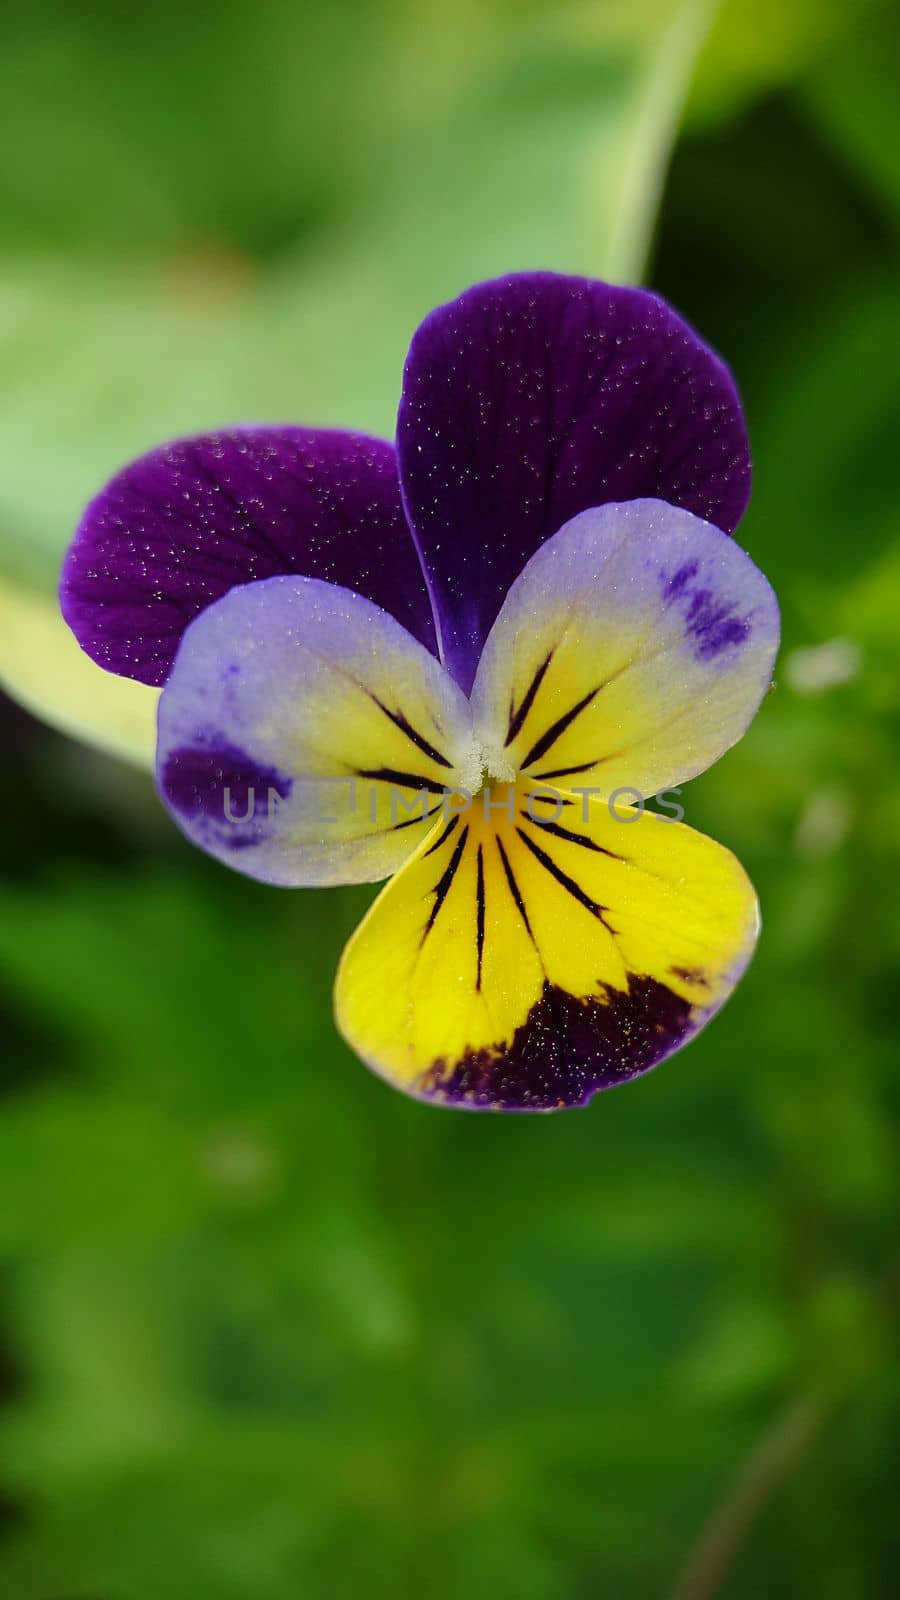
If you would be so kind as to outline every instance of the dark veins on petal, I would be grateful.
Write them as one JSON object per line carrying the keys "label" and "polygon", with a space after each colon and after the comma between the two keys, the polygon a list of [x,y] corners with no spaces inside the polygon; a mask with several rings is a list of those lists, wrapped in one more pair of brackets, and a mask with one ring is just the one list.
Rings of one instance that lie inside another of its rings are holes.
{"label": "dark veins on petal", "polygon": [[573,766],[555,768],[543,771],[534,775],[535,781],[549,782],[558,778],[575,776],[588,772],[598,765],[602,757],[599,755]]}
{"label": "dark veins on petal", "polygon": [[443,784],[429,777],[388,767],[357,769],[357,776],[376,782],[383,782],[410,789],[439,795],[443,795],[445,791]]}
{"label": "dark veins on petal", "polygon": [[526,769],[548,752],[568,728],[596,697],[600,690],[600,685],[590,691],[558,718],[538,737],[521,761],[522,770]]}
{"label": "dark veins on petal", "polygon": [[416,811],[413,815],[391,824],[391,831],[399,831],[432,819],[443,811],[443,803],[441,803],[429,810]]}
{"label": "dark veins on petal", "polygon": [[174,442],[149,453],[120,471],[87,509],[64,566],[60,592],[62,612],[85,651],[106,669],[156,686],[165,683],[182,633],[195,615],[239,584],[290,573],[320,578],[355,590],[387,609],[432,651],[436,647],[433,620],[423,577],[401,505],[395,454],[392,444],[351,433],[293,427],[247,427]]}
{"label": "dark veins on petal", "polygon": [[486,906],[483,850],[483,846],[479,842],[477,856],[476,915],[476,946],[477,966],[476,989],[480,992],[482,984],[483,956],[484,951]]}
{"label": "dark veins on petal", "polygon": [[433,901],[429,916],[421,937],[422,945],[431,931],[448,894],[460,864],[468,836],[468,827],[464,827],[457,841],[448,864],[442,873],[433,891]]}
{"label": "dark veins on petal", "polygon": [[370,697],[385,715],[410,741],[416,748],[443,767],[449,769],[452,763],[443,755],[420,733],[412,725],[404,713],[392,710],[370,690]]}
{"label": "dark veins on petal", "polygon": [[601,905],[586,893],[577,882],[556,863],[550,855],[527,834],[521,827],[517,827],[517,833],[522,842],[551,878],[575,900],[594,916],[611,932],[604,915],[607,908]]}
{"label": "dark veins on petal", "polygon": [[[544,1110],[585,1103],[596,1093],[647,1071],[685,1039],[698,1023],[691,1003],[656,979],[631,973],[625,991],[598,982],[596,995],[578,998],[545,979],[540,996],[509,1043],[469,1051],[454,1065],[438,1059],[417,1086],[420,1094],[449,1102],[506,1110]],[[602,923],[614,939],[615,933],[604,920],[604,907],[591,898],[521,826],[517,837],[555,882]],[[484,846],[478,843],[473,923],[476,957],[476,991],[482,983],[486,920]],[[432,907],[421,938],[424,945],[457,874],[469,831],[464,827],[432,892]],[[507,888],[529,938],[540,955],[523,893],[504,842],[497,834],[495,841]],[[538,832],[595,849],[594,842],[560,825],[533,825]],[[448,842],[457,821],[454,817],[426,855]],[[671,969],[676,977],[702,979],[682,969]]]}
{"label": "dark veins on petal", "polygon": [[[570,843],[616,860],[623,861],[625,858],[603,846],[599,845],[589,834],[576,832],[551,819],[541,818],[536,824],[544,835],[549,834],[565,842]],[[529,816],[528,820],[534,823],[534,819]]]}
{"label": "dark veins on petal", "polygon": [[533,705],[539,689],[550,665],[553,655],[552,648],[536,670],[519,706],[511,705],[505,745],[509,746],[520,732]]}
{"label": "dark veins on petal", "polygon": [[458,814],[449,819],[437,839],[425,852],[426,857],[431,855],[439,851],[458,826],[460,818]]}

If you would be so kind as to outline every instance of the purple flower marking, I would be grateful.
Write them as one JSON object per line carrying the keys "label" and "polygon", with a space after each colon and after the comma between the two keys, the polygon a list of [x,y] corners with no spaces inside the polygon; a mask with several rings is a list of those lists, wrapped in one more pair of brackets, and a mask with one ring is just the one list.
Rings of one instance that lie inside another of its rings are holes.
{"label": "purple flower marking", "polygon": [[663,574],[663,596],[665,604],[681,603],[685,620],[686,634],[700,660],[711,660],[730,648],[745,644],[751,636],[752,624],[748,616],[740,614],[735,601],[714,592],[708,587],[692,587],[701,570],[699,561],[694,560],[683,564],[669,577]]}
{"label": "purple flower marking", "polygon": [[274,797],[286,801],[292,789],[292,780],[271,767],[262,765],[245,751],[220,741],[215,730],[198,730],[195,743],[168,752],[161,766],[159,777],[161,791],[181,816],[202,822],[230,850],[243,850],[258,844],[271,832],[268,825]]}

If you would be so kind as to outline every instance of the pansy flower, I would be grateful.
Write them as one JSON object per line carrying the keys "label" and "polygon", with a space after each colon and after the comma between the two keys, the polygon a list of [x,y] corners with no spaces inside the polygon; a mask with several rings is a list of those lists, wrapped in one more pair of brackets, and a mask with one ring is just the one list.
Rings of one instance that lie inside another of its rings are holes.
{"label": "pansy flower", "polygon": [[336,1023],[359,1057],[399,1088],[420,1097],[473,1108],[545,1110],[586,1103],[596,1091],[640,1075],[685,1043],[726,1000],[750,958],[759,929],[755,891],[727,849],[642,803],[705,770],[742,735],[770,684],[779,619],[771,588],[731,536],[749,497],[749,453],[740,404],[726,366],[664,302],[649,292],[538,272],[480,284],[429,315],[414,336],[405,368],[395,445],[348,432],[257,425],[170,443],[123,469],[88,508],[64,565],[61,608],[85,651],[106,669],[163,687],[158,718],[158,784],[163,800],[189,839],[224,862],[271,885],[328,885],[389,880],[345,949],[336,981]]}

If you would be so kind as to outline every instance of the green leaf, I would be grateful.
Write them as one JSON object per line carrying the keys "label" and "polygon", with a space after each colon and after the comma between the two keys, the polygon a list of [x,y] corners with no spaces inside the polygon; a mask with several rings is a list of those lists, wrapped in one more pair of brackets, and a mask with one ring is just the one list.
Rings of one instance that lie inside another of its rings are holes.
{"label": "green leaf", "polygon": [[[178,234],[199,176],[186,158],[171,160],[168,121],[155,111],[139,66],[137,101],[124,112],[123,144],[112,141],[96,171],[89,140],[80,177],[78,135],[96,129],[98,86],[121,99],[116,49],[78,43],[88,56],[91,113],[82,101],[64,166],[67,192],[90,168],[103,195],[129,162],[130,138],[139,144],[143,187],[172,187],[141,233],[120,218],[113,226],[142,241],[140,262],[87,252],[61,263],[33,254],[48,218],[20,215],[31,253],[6,259],[0,294],[13,309],[0,354],[0,573],[49,600],[43,611],[26,598],[15,634],[0,632],[0,683],[56,725],[124,754],[147,743],[111,727],[100,695],[91,711],[66,680],[71,654],[50,596],[80,509],[117,466],[163,439],[240,420],[306,421],[392,432],[403,359],[415,323],[435,304],[490,274],[536,265],[627,279],[640,275],[679,108],[707,13],[704,0],[619,2],[587,20],[578,6],[528,11],[514,26],[502,8],[463,7],[423,38],[368,19],[353,44],[351,127],[342,129],[340,160],[355,176],[342,184],[318,166],[320,144],[297,137],[298,170],[305,183],[325,183],[332,209],[277,251],[255,259],[247,251],[257,226],[217,201],[199,235]],[[229,130],[215,180],[244,201],[276,142],[277,101],[252,113],[243,159]],[[334,38],[328,26],[304,36],[301,74],[280,110],[324,124],[320,80],[329,74]],[[273,38],[248,45],[268,59],[287,48],[278,82],[287,96],[288,62],[302,59],[284,9]],[[45,74],[55,82],[60,62],[31,37],[27,87]],[[277,211],[303,207],[281,154]],[[109,226],[88,208],[84,244],[110,248]],[[113,714],[146,719],[147,697],[120,692]],[[186,62],[206,35],[188,30]]]}
{"label": "green leaf", "polygon": [[688,124],[701,127],[739,115],[753,102],[786,86],[832,51],[841,51],[848,36],[873,28],[872,14],[887,9],[881,0],[720,0],[714,21],[700,55],[687,109]]}
{"label": "green leaf", "polygon": [[900,63],[900,20],[895,9],[890,9],[876,26],[860,27],[805,80],[802,87],[804,101],[827,136],[838,147],[870,193],[892,216],[895,226],[900,216],[900,110],[896,92]]}

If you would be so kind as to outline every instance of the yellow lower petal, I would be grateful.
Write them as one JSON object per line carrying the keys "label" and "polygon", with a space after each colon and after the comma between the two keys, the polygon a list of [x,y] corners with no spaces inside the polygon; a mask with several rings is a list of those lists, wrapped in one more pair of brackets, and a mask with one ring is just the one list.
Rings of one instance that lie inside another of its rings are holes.
{"label": "yellow lower petal", "polygon": [[692,1036],[726,1000],[752,953],[759,925],[755,893],[740,865],[726,849],[679,823],[618,807],[618,818],[594,798],[560,792],[559,802],[531,800],[522,782],[489,791],[490,813],[479,795],[466,814],[438,826],[378,898],[344,952],[336,984],[336,1020],[348,1043],[369,1065],[408,1093],[470,1107],[538,1110],[585,1103],[593,1093],[646,1071]]}

